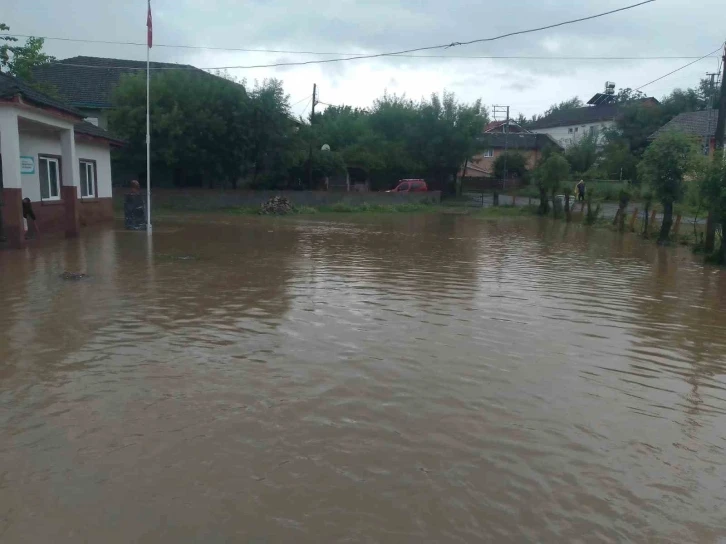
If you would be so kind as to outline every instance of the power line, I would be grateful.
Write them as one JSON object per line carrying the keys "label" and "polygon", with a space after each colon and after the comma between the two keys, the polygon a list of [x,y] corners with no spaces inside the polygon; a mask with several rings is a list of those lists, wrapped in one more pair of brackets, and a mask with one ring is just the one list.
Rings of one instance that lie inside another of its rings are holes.
{"label": "power line", "polygon": [[291,105],[290,107],[293,107],[301,103],[311,97],[313,95],[309,95],[305,97]]}
{"label": "power line", "polygon": [[[337,58],[294,62],[283,62],[270,64],[243,66],[231,66],[202,68],[209,70],[242,69],[267,68],[289,66],[297,66],[338,62],[386,57],[399,56],[417,52],[441,49],[448,49],[454,47],[495,41],[510,37],[532,33],[594,19],[631,9],[654,2],[656,0],[646,0],[635,4],[590,16],[570,20],[558,23],[530,29],[512,32],[489,38],[483,38],[467,41],[415,48],[398,51],[361,55],[349,56]],[[116,66],[79,65],[68,63],[62,63],[68,66],[110,69],[130,69]],[[176,67],[157,67],[153,70],[188,69],[194,68]]]}
{"label": "power line", "polygon": [[[657,60],[679,60],[696,59],[700,57],[686,55],[664,56],[553,56],[501,55],[418,55],[396,54],[397,57],[408,58],[479,59],[530,60]],[[209,50],[283,54],[316,55],[328,55],[359,56],[364,54],[359,52],[334,52],[291,50],[262,49],[206,46],[159,44],[153,44],[157,48],[175,48]],[[80,39],[57,37],[16,34],[4,34],[0,33],[0,37],[5,36],[25,38],[40,38],[46,40],[55,40],[71,42],[98,44],[120,45],[147,46],[146,42],[135,42],[100,40]]]}
{"label": "power line", "polygon": [[649,82],[634,89],[636,91],[641,89],[665,78],[696,63],[708,57],[721,50],[721,45],[719,48],[703,56],[668,73]]}
{"label": "power line", "polygon": [[304,118],[304,116],[312,100],[312,95],[310,95],[310,99],[306,105],[304,109],[300,115],[301,118]]}
{"label": "power line", "polygon": [[[422,55],[394,54],[398,57],[408,58],[479,59],[530,60],[679,60],[696,59],[700,57],[685,55],[659,56],[538,56],[516,55]],[[157,48],[175,48],[209,50],[283,54],[316,55],[330,55],[359,56],[364,54],[359,52],[335,52],[288,50],[242,48],[203,46],[162,44],[153,44]],[[0,37],[7,36],[11,37],[30,38],[34,37],[49,40],[96,44],[146,46],[146,42],[135,42],[100,40],[81,39],[17,34],[4,34],[0,33]]]}

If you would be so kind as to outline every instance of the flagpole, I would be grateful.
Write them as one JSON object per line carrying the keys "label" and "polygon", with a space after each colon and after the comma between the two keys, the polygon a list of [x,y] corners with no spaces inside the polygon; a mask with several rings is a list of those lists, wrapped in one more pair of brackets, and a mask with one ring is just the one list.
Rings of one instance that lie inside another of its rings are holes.
{"label": "flagpole", "polygon": [[[150,122],[150,57],[151,41],[147,38],[147,61],[146,94],[146,137],[147,171],[147,220],[147,233],[151,234],[152,230],[151,217],[151,173]],[[148,16],[147,25],[149,25],[151,13],[150,8],[150,0],[148,2]],[[150,28],[147,28],[147,32],[151,32]]]}

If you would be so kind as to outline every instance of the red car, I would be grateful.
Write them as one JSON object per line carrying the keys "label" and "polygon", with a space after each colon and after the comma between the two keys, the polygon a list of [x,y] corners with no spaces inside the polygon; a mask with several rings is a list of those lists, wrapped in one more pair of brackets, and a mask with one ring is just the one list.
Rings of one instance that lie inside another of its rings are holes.
{"label": "red car", "polygon": [[426,182],[422,179],[403,179],[405,180],[400,180],[398,185],[394,189],[386,192],[400,192],[404,193],[413,192],[427,192],[428,188]]}

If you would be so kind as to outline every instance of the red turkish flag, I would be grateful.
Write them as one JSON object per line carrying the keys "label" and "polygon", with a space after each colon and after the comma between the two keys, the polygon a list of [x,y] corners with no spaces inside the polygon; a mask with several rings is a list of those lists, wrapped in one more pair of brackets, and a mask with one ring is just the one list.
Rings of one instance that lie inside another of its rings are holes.
{"label": "red turkish flag", "polygon": [[150,0],[149,0],[148,4],[147,21],[147,42],[148,48],[152,48],[153,36],[152,13],[151,14]]}

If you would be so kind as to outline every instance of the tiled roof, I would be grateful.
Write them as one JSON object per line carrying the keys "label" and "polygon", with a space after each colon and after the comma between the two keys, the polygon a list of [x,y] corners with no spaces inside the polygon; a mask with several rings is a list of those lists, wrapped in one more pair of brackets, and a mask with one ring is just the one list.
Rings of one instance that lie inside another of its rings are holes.
{"label": "tiled roof", "polygon": [[[583,107],[559,111],[553,113],[529,125],[528,128],[535,130],[555,127],[581,125],[615,120],[625,106],[616,104],[602,104],[600,105]],[[657,100],[650,98],[645,98],[640,101],[657,104]]]}
{"label": "tiled roof", "polygon": [[562,146],[548,134],[534,133],[484,133],[479,137],[479,141],[483,142],[488,148],[504,148],[506,143],[507,149],[514,150],[541,149],[546,146],[551,145],[562,149]]}
{"label": "tiled roof", "polygon": [[529,126],[530,129],[540,129],[564,126],[580,125],[614,120],[620,112],[620,106],[612,104],[606,104],[597,106],[589,106],[560,111],[554,113],[537,121]]}
{"label": "tiled roof", "polygon": [[22,80],[5,73],[0,72],[0,98],[11,99],[18,95],[22,96],[25,101],[43,107],[50,107],[78,117],[83,117],[82,113],[57,99],[36,90]]}
{"label": "tiled roof", "polygon": [[75,125],[74,128],[75,133],[81,134],[98,138],[101,138],[106,140],[112,144],[118,145],[122,145],[126,144],[126,141],[99,127],[85,121]]}
{"label": "tiled roof", "polygon": [[[76,107],[95,108],[110,108],[112,104],[112,95],[118,85],[122,75],[144,72],[146,68],[146,62],[120,59],[79,56],[61,60],[35,68],[32,75],[36,81],[53,86],[61,98]],[[211,74],[189,65],[155,62],[150,62],[151,68],[179,68],[191,70],[212,77]]]}
{"label": "tiled roof", "polygon": [[715,134],[718,114],[718,110],[712,109],[702,111],[682,113],[678,115],[666,124],[657,130],[650,138],[653,139],[666,132],[676,131],[691,135],[703,137],[707,135],[713,137]]}
{"label": "tiled roof", "polygon": [[[26,103],[44,107],[50,107],[70,114],[77,117],[83,117],[83,114],[77,110],[50,96],[35,90],[22,80],[4,73],[0,73],[0,98],[12,99],[16,96],[20,95]],[[77,133],[104,139],[113,144],[119,145],[123,145],[125,141],[90,123],[83,121],[74,125],[74,131]]]}

